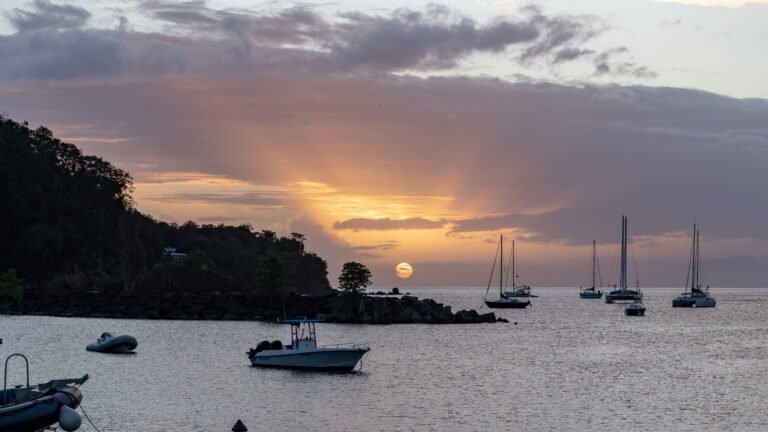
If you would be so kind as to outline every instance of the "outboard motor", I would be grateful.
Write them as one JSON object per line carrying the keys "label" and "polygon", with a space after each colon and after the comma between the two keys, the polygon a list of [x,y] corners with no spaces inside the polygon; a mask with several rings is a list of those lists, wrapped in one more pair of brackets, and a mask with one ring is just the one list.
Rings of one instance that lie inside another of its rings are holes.
{"label": "outboard motor", "polygon": [[281,341],[280,340],[276,340],[271,343],[271,349],[274,350],[281,350],[283,346]]}
{"label": "outboard motor", "polygon": [[257,353],[265,350],[269,350],[270,349],[270,345],[269,341],[262,341],[257,345],[256,350]]}

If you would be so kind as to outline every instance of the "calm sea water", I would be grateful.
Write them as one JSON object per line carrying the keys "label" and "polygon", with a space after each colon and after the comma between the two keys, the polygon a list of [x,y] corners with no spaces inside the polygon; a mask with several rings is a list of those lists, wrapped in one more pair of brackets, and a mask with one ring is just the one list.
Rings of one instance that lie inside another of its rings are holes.
{"label": "calm sea water", "polygon": [[[580,300],[575,289],[541,288],[532,308],[497,312],[515,324],[459,325],[396,325],[386,326],[321,324],[318,328],[319,343],[366,342],[373,347],[360,374],[340,374],[252,369],[244,351],[264,339],[288,339],[288,327],[274,324],[247,322],[164,321],[0,316],[0,358],[19,351],[29,356],[32,382],[90,374],[91,378],[83,387],[85,411],[101,431],[229,431],[237,419],[242,419],[251,431],[287,431],[574,430],[607,431],[657,430],[674,431],[768,431],[768,289],[712,289],[718,301],[717,309],[671,309],[671,301],[678,289],[645,289],[646,317],[624,317],[622,305],[607,305],[601,300]],[[137,355],[111,355],[87,352],[84,347],[105,331],[134,335],[140,341]],[[483,289],[458,288],[454,289],[411,289],[410,293],[462,308],[480,308]],[[9,383],[23,382],[23,362],[10,363]],[[81,431],[94,430],[84,421]]]}

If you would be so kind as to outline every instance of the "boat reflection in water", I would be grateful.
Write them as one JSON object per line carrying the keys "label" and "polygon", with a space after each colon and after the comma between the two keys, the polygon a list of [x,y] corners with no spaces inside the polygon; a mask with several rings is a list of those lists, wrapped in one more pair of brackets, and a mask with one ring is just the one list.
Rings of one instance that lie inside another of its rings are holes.
{"label": "boat reflection in water", "polygon": [[253,366],[262,367],[337,371],[348,372],[354,370],[356,366],[371,349],[365,344],[342,344],[317,346],[315,325],[322,320],[296,319],[279,321],[281,323],[289,324],[291,328],[291,345],[283,345],[281,341],[264,341],[260,343],[256,347],[249,350],[248,355]]}

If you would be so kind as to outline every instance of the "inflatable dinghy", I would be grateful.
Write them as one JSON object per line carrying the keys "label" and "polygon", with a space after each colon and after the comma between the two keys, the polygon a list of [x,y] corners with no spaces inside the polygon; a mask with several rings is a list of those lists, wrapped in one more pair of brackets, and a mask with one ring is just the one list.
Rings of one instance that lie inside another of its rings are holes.
{"label": "inflatable dinghy", "polygon": [[101,336],[96,342],[87,345],[86,349],[89,351],[108,353],[132,353],[137,346],[137,340],[132,336],[127,335],[113,336],[109,333],[105,332]]}
{"label": "inflatable dinghy", "polygon": [[0,393],[0,432],[33,432],[49,428],[56,424],[65,431],[75,431],[81,426],[81,417],[75,410],[81,403],[83,396],[79,389],[73,386],[82,384],[88,380],[88,375],[73,379],[57,379],[45,383],[30,386],[28,364],[26,357],[20,354],[12,354],[6,361],[6,373],[9,359],[16,356],[21,357],[25,360],[27,367],[27,386],[22,385],[7,387],[7,372],[4,387]]}

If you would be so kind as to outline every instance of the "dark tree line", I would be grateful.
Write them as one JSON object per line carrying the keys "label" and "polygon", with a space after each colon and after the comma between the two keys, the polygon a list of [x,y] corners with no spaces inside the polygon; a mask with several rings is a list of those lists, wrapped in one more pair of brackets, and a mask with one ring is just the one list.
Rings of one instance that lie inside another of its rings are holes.
{"label": "dark tree line", "polygon": [[[319,293],[329,291],[326,262],[318,256],[304,250],[304,236],[296,233],[284,238],[266,230],[256,232],[249,226],[199,225],[191,221],[181,225],[165,223],[137,211],[131,198],[132,176],[99,157],[85,155],[76,146],[60,141],[45,126],[34,129],[0,115],[0,274],[14,268],[24,286],[40,289],[85,289],[260,292],[271,295],[278,292]],[[166,245],[188,255],[184,260],[173,260],[163,252]]]}

